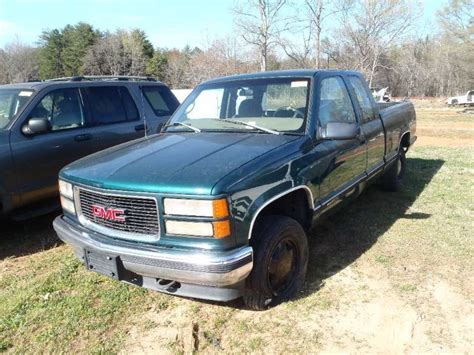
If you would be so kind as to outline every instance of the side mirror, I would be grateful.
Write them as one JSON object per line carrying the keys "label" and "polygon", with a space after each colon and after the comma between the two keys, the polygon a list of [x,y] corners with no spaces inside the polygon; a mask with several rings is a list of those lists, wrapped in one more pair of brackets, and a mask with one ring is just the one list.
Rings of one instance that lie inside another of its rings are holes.
{"label": "side mirror", "polygon": [[325,127],[321,128],[321,138],[327,140],[344,140],[355,139],[359,134],[359,129],[356,123],[336,122],[328,122]]}
{"label": "side mirror", "polygon": [[49,121],[45,118],[36,118],[34,117],[29,119],[27,123],[22,127],[22,133],[28,136],[44,133],[48,132],[50,129],[50,125]]}

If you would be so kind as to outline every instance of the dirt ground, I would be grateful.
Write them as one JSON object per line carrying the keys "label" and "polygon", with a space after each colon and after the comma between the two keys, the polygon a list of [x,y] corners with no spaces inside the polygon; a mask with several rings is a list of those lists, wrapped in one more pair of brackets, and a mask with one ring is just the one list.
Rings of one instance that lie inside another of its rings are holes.
{"label": "dirt ground", "polygon": [[418,141],[408,155],[407,181],[402,192],[391,195],[371,186],[357,201],[315,227],[309,237],[310,261],[305,288],[296,299],[264,312],[246,311],[240,299],[227,305],[169,296],[121,284],[85,271],[75,260],[69,248],[57,240],[50,226],[53,215],[22,223],[11,223],[0,227],[4,238],[0,243],[0,350],[14,353],[35,352],[108,352],[125,354],[226,353],[331,353],[372,354],[433,353],[474,354],[474,232],[473,180],[474,166],[474,115],[461,115],[454,109],[447,110],[438,102],[422,101],[418,113]]}

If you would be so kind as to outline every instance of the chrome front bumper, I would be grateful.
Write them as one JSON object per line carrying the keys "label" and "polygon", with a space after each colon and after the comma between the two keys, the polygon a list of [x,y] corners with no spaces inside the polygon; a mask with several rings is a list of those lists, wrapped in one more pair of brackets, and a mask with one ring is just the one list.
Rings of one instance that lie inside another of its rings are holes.
{"label": "chrome front bumper", "polygon": [[[251,247],[247,246],[229,251],[202,251],[151,247],[153,246],[127,246],[101,242],[105,237],[78,224],[69,223],[62,215],[55,219],[53,226],[60,239],[73,247],[76,255],[84,261],[84,254],[86,250],[102,254],[108,257],[120,259],[120,263],[126,271],[145,278],[140,286],[156,289],[160,291],[167,291],[157,287],[150,286],[152,281],[169,280],[187,284],[214,288],[238,286],[251,272],[253,265],[253,252]],[[214,299],[222,299],[211,295],[193,294],[192,291],[182,295],[201,298]],[[120,281],[135,283],[126,279]]]}

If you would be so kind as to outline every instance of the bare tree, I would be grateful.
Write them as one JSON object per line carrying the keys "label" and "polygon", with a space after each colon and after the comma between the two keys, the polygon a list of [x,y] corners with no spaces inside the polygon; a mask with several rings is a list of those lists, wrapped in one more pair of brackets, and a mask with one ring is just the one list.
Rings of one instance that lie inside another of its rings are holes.
{"label": "bare tree", "polygon": [[392,0],[388,1],[370,0],[358,0],[353,3],[353,6],[346,10],[343,19],[342,26],[344,33],[341,39],[354,56],[351,67],[364,72],[368,75],[369,81],[369,85],[371,85],[376,71],[381,66],[380,59],[385,54],[387,49],[392,45],[394,40],[399,38],[406,33],[416,17],[415,14],[414,4],[410,3],[406,0]]}
{"label": "bare tree", "polygon": [[113,34],[108,33],[90,48],[84,60],[83,70],[85,74],[102,75],[144,75],[145,71],[147,58],[144,51],[144,34],[136,30],[130,31],[118,30]]}
{"label": "bare tree", "polygon": [[295,16],[292,26],[288,31],[288,33],[282,33],[279,38],[279,45],[290,59],[293,65],[302,68],[308,68],[312,66],[313,48],[313,32],[311,28],[311,24]]}
{"label": "bare tree", "polygon": [[268,56],[273,47],[278,43],[278,39],[281,33],[287,29],[288,24],[286,19],[281,15],[287,0],[246,0],[241,4],[237,6],[233,9],[236,19],[236,24],[240,29],[245,42],[257,48],[259,53],[260,71],[266,71],[268,67]]}
{"label": "bare tree", "polygon": [[172,50],[167,53],[167,64],[165,72],[165,80],[171,88],[176,89],[187,88],[191,88],[194,86],[187,79],[187,73],[189,72],[191,55],[189,48],[185,48],[184,52],[176,49]]}
{"label": "bare tree", "polygon": [[3,51],[0,49],[0,83],[6,83],[23,82],[36,79],[38,78],[38,72],[39,68],[38,61],[38,49],[22,43],[17,37],[14,41],[6,45]]}
{"label": "bare tree", "polygon": [[226,76],[241,73],[249,72],[255,69],[250,62],[245,60],[244,56],[237,50],[238,46],[236,38],[226,38],[215,40],[207,48],[192,55],[189,62],[188,81],[192,87],[205,80],[221,76]]}
{"label": "bare tree", "polygon": [[472,64],[474,61],[474,1],[470,0],[450,0],[438,13],[438,18],[443,30],[441,38],[443,49],[440,55],[443,55],[444,62],[438,75],[442,77],[442,81],[443,91],[449,94],[458,93],[470,89],[474,86],[474,72]]}
{"label": "bare tree", "polygon": [[339,13],[347,11],[350,7],[352,1],[346,0],[335,1],[323,0],[305,0],[305,5],[308,15],[309,23],[309,27],[315,38],[315,68],[321,68],[321,47],[323,28],[326,21],[331,17]]}

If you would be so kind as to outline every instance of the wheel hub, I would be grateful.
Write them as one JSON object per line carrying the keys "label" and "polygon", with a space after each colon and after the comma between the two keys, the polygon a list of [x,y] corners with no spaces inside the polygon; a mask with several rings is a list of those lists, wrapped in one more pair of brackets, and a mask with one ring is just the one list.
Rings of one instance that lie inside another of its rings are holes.
{"label": "wheel hub", "polygon": [[268,269],[269,283],[275,295],[276,295],[284,291],[291,283],[293,281],[297,263],[297,252],[296,245],[287,239],[288,240],[282,240],[275,248],[270,261]]}

